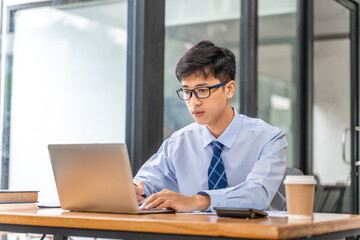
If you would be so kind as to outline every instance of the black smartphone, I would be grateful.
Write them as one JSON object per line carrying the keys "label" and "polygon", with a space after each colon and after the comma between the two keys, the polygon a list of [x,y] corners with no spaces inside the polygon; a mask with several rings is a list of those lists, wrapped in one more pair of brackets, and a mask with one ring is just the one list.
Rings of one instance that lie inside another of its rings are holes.
{"label": "black smartphone", "polygon": [[240,208],[222,207],[214,207],[214,210],[216,210],[217,215],[221,217],[227,217],[246,218],[251,218],[264,217],[268,215],[266,212],[260,210],[247,208]]}

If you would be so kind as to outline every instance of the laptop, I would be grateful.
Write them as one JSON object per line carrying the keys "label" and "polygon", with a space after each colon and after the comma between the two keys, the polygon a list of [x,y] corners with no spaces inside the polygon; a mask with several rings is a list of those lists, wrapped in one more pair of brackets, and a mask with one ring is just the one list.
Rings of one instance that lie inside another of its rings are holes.
{"label": "laptop", "polygon": [[173,212],[175,211],[166,209],[158,210],[141,210],[139,207],[134,187],[132,174],[130,166],[127,148],[125,144],[120,143],[118,144],[79,144],[57,145],[49,145],[48,148],[57,189],[60,202],[61,208],[65,210],[95,212],[119,213],[136,214]]}

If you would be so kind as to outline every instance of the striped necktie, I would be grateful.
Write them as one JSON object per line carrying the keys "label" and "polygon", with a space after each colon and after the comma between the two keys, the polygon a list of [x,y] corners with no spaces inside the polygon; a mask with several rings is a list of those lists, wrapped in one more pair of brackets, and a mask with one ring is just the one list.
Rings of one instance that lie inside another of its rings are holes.
{"label": "striped necktie", "polygon": [[228,187],[228,184],[224,166],[221,155],[223,147],[223,146],[224,145],[217,141],[212,141],[211,144],[213,154],[210,165],[208,171],[208,182],[209,190],[212,190],[224,188]]}

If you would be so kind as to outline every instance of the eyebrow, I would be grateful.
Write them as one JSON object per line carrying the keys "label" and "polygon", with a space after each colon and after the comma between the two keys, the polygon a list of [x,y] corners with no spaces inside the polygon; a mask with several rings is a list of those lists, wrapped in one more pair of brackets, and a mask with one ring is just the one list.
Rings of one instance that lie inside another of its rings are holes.
{"label": "eyebrow", "polygon": [[[202,83],[195,85],[195,89],[197,87],[205,86],[208,86],[210,84],[206,83]],[[190,86],[186,85],[181,86],[187,88]]]}

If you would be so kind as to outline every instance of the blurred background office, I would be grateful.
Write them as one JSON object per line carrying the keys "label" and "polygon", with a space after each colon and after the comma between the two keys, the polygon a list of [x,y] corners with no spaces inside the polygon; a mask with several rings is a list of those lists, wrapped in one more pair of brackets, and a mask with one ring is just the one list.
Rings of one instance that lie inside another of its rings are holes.
{"label": "blurred background office", "polygon": [[287,151],[288,167],[300,168],[305,174],[315,174],[320,181],[317,188],[316,211],[358,213],[359,197],[358,184],[359,128],[359,0],[350,0],[115,0],[1,0],[1,86],[0,90],[1,157],[1,189],[39,189],[39,201],[53,202],[58,200],[47,149],[47,144],[64,143],[102,143],[127,142],[134,175],[138,169],[159,147],[163,140],[179,129],[193,121],[183,102],[178,99],[175,92],[181,85],[176,78],[174,72],[177,61],[188,49],[201,40],[210,40],[233,51],[237,57],[236,94],[232,101],[233,106],[241,113],[254,117],[259,117],[273,125],[280,127],[286,132],[289,144]]}

